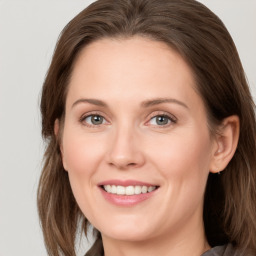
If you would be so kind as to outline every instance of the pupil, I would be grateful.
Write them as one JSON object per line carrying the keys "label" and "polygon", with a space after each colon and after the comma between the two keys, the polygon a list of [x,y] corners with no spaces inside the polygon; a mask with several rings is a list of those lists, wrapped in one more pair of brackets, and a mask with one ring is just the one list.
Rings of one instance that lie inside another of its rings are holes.
{"label": "pupil", "polygon": [[98,124],[102,124],[103,118],[100,116],[92,116],[91,120],[93,124],[98,125]]}
{"label": "pupil", "polygon": [[157,116],[157,124],[162,125],[168,124],[168,118],[167,118],[163,116],[159,116],[158,118]]}

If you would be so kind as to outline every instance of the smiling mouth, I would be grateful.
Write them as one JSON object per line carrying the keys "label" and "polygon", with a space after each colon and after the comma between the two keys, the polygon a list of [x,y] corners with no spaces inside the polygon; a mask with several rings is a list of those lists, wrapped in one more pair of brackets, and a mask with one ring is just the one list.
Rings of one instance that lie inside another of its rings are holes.
{"label": "smiling mouth", "polygon": [[111,185],[104,185],[100,186],[103,190],[110,194],[123,195],[130,196],[135,195],[146,194],[155,191],[160,186],[139,186],[141,185],[131,186]]}

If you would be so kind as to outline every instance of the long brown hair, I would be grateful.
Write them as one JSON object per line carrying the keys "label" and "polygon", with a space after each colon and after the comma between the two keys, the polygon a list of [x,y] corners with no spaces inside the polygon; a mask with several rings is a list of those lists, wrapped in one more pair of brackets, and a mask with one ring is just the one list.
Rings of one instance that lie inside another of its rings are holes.
{"label": "long brown hair", "polygon": [[[80,13],[65,27],[58,41],[52,61],[43,86],[41,103],[42,123],[42,135],[47,141],[43,167],[38,190],[38,208],[46,246],[50,256],[58,256],[62,254],[69,256],[75,256],[75,241],[78,229],[82,226],[82,230],[87,233],[87,221],[81,212],[73,196],[67,173],[63,168],[59,146],[59,138],[54,135],[54,123],[56,119],[63,120],[65,116],[65,104],[70,75],[76,59],[82,49],[90,43],[103,38],[127,38],[137,35],[164,42],[179,53],[189,64],[193,72],[199,93],[204,101],[208,116],[209,128],[212,133],[216,132],[215,128],[226,116],[237,115],[240,119],[240,136],[238,146],[235,154],[231,161],[221,175],[209,175],[205,193],[204,216],[205,230],[208,241],[211,246],[221,245],[228,242],[243,249],[251,249],[256,251],[256,133],[255,106],[248,87],[243,68],[233,41],[227,30],[219,18],[202,4],[192,0],[98,0]],[[98,231],[95,243],[86,255],[103,255],[101,236]]]}

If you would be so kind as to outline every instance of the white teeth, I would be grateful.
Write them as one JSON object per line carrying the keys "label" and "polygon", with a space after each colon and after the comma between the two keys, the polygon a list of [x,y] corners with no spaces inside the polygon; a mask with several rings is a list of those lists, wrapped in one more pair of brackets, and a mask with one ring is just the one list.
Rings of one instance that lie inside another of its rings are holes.
{"label": "white teeth", "polygon": [[126,193],[125,188],[126,187],[121,186],[117,186],[116,194],[117,193],[119,195],[125,195],[125,191]]}
{"label": "white teeth", "polygon": [[108,185],[104,185],[104,188],[108,193],[120,195],[135,195],[149,193],[155,190],[156,188],[156,186],[148,186],[150,187],[144,186],[129,186],[125,187],[125,186]]}
{"label": "white teeth", "polygon": [[105,189],[106,189],[107,192],[111,193],[111,186],[109,185],[107,185]]}
{"label": "white teeth", "polygon": [[141,186],[135,186],[135,192],[134,190],[135,194],[141,194]]}
{"label": "white teeth", "polygon": [[151,186],[147,188],[147,192],[151,192],[157,188],[155,187]]}
{"label": "white teeth", "polygon": [[143,186],[141,192],[143,193],[147,193],[147,187],[145,186]]}
{"label": "white teeth", "polygon": [[110,186],[112,187],[112,191],[110,191],[114,194],[118,193],[117,192],[117,187],[114,185]]}
{"label": "white teeth", "polygon": [[134,195],[134,189],[135,191],[134,186],[130,186],[126,187],[125,191],[127,192],[124,194],[129,195]]}

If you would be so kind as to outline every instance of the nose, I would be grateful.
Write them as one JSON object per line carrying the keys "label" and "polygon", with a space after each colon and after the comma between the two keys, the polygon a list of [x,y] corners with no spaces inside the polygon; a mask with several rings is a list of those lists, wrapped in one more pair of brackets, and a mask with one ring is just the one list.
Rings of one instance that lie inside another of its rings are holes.
{"label": "nose", "polygon": [[108,160],[108,164],[113,166],[120,170],[124,170],[141,167],[145,162],[145,158],[143,152],[143,146],[140,142],[139,138],[139,134],[136,134],[131,128],[125,127],[126,128],[121,128],[114,132],[114,136],[113,136],[109,146],[109,150],[107,158]]}

